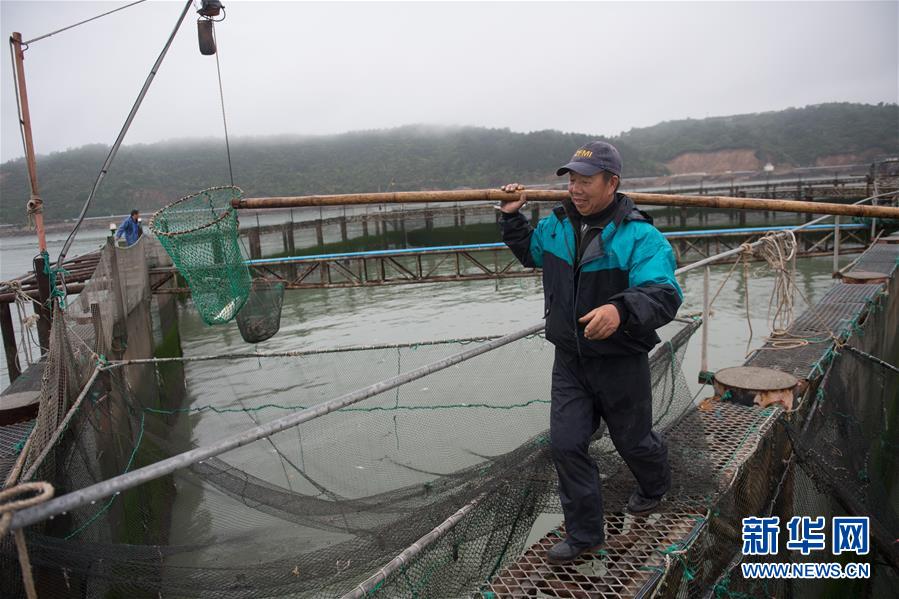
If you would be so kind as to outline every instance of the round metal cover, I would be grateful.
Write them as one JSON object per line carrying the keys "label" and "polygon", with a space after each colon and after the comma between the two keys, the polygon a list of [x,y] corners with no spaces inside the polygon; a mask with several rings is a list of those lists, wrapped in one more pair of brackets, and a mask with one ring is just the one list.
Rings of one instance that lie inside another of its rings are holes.
{"label": "round metal cover", "polygon": [[3,426],[32,419],[36,417],[39,409],[39,391],[30,390],[28,391],[14,392],[3,395],[3,403],[0,407],[0,426]]}
{"label": "round metal cover", "polygon": [[798,384],[798,380],[795,376],[774,369],[757,367],[739,366],[720,370],[715,373],[715,381],[728,387],[757,391],[766,391],[786,389],[792,388]]}

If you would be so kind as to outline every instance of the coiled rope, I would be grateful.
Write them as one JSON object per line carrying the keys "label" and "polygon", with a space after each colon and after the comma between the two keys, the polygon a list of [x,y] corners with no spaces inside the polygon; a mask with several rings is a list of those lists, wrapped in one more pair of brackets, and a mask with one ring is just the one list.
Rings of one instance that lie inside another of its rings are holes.
{"label": "coiled rope", "polygon": [[[22,483],[0,491],[0,537],[5,536],[8,531],[12,516],[15,511],[37,505],[51,499],[54,494],[54,487],[48,482],[39,481]],[[28,599],[37,599],[37,594],[32,575],[25,537],[23,529],[16,529],[13,534],[19,559],[22,578]]]}

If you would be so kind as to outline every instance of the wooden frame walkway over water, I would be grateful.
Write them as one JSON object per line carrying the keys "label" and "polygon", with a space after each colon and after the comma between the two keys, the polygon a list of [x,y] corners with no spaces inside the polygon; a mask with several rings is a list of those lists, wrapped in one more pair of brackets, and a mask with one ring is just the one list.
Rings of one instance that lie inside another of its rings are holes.
{"label": "wooden frame walkway over water", "polygon": [[[541,271],[523,267],[502,242],[453,246],[440,246],[251,259],[247,261],[255,278],[284,283],[287,289],[310,289],[356,287],[519,278],[538,276]],[[783,227],[752,227],[664,232],[674,250],[679,265],[706,258],[756,240],[766,234],[791,228]],[[834,225],[811,225],[795,232],[799,246],[799,256],[807,257],[832,255],[837,247],[841,254],[859,253],[867,246],[869,226],[861,224],[840,225],[838,232]],[[187,286],[163,286],[177,272],[173,267],[151,270],[152,275],[161,275],[154,284],[158,293],[189,293]]]}

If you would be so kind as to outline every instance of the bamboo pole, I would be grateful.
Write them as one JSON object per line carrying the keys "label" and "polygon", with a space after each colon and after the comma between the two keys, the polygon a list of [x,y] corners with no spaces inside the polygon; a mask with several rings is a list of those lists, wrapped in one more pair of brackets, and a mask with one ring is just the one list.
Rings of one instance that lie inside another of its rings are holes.
{"label": "bamboo pole", "polygon": [[20,110],[20,121],[25,147],[26,161],[31,191],[31,195],[28,205],[28,212],[33,216],[40,252],[45,252],[47,248],[43,218],[42,200],[40,194],[37,177],[36,163],[31,124],[30,114],[24,69],[24,54],[22,48],[22,35],[18,32],[14,32],[10,39],[11,48],[13,55],[16,73],[16,80]]}
{"label": "bamboo pole", "polygon": [[[231,205],[236,209],[266,209],[296,207],[407,203],[496,202],[514,200],[519,195],[525,195],[529,201],[562,201],[570,196],[565,190],[526,190],[518,194],[489,189],[478,190],[426,191],[274,197],[235,199]],[[742,198],[723,196],[699,196],[640,193],[626,193],[636,203],[642,205],[653,205],[789,212],[882,218],[899,218],[899,207],[872,206],[774,199]]]}
{"label": "bamboo pole", "polygon": [[31,193],[27,205],[27,213],[33,220],[38,241],[39,253],[33,261],[35,277],[38,283],[39,294],[34,306],[35,313],[39,315],[37,326],[41,352],[46,353],[44,348],[49,347],[50,330],[52,325],[52,313],[47,305],[50,296],[49,265],[43,216],[43,204],[39,189],[36,166],[36,159],[34,147],[24,67],[24,53],[22,47],[22,35],[15,31],[10,38],[10,47],[13,57],[17,98],[21,131],[24,143],[25,155]]}

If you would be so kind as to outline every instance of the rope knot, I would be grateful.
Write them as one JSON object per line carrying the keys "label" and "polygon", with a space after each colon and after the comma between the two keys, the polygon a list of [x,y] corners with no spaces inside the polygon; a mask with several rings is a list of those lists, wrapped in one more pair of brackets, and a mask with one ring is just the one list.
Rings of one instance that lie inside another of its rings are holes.
{"label": "rope knot", "polygon": [[[0,538],[6,535],[14,512],[26,508],[45,502],[52,498],[54,494],[54,488],[50,483],[41,481],[23,483],[0,490]],[[14,538],[26,595],[30,599],[37,599],[37,594],[32,575],[31,567],[24,532],[21,528],[14,531]],[[33,492],[34,495],[22,498],[22,496]]]}
{"label": "rope knot", "polygon": [[50,483],[41,481],[23,483],[4,489],[0,492],[0,537],[6,535],[13,513],[19,510],[37,505],[51,499],[54,494],[54,488]]}
{"label": "rope knot", "polygon": [[42,209],[43,203],[41,198],[33,195],[26,204],[26,213],[29,217],[35,214],[42,213]]}

